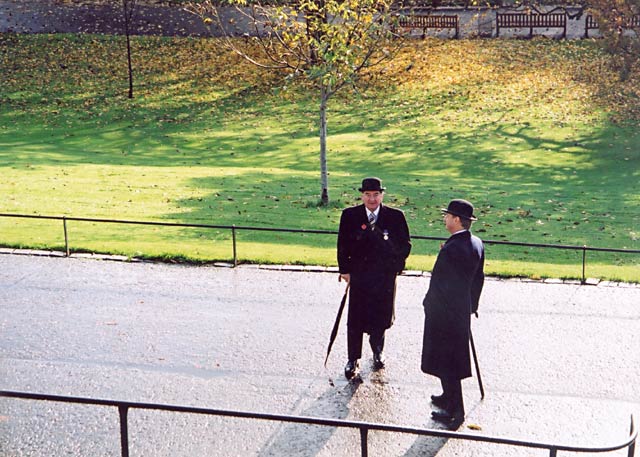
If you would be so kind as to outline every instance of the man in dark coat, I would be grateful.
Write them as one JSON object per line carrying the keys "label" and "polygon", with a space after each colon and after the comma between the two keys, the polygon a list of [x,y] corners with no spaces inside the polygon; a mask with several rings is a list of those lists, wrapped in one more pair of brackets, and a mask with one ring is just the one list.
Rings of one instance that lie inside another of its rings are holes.
{"label": "man in dark coat", "polygon": [[363,204],[344,209],[341,216],[337,245],[337,255],[340,275],[339,279],[349,282],[349,306],[347,326],[348,362],[345,368],[345,376],[351,380],[358,372],[362,349],[363,333],[369,333],[369,341],[373,354],[374,369],[384,368],[385,362],[384,355],[385,331],[393,325],[396,276],[402,272],[411,248],[409,230],[402,211],[382,205],[384,189],[379,178],[364,178],[360,190]]}
{"label": "man in dark coat", "polygon": [[480,296],[484,281],[484,250],[482,241],[469,231],[472,221],[478,220],[473,214],[474,208],[468,201],[459,199],[450,201],[447,209],[443,209],[445,226],[451,235],[439,252],[431,277],[429,288],[423,302],[425,318],[421,366],[422,371],[440,378],[443,390],[443,395],[431,395],[432,403],[442,409],[431,412],[433,419],[443,423],[451,429],[456,429],[463,423],[465,413],[462,393],[461,380],[471,376],[469,344],[470,334],[470,315],[477,312]]}

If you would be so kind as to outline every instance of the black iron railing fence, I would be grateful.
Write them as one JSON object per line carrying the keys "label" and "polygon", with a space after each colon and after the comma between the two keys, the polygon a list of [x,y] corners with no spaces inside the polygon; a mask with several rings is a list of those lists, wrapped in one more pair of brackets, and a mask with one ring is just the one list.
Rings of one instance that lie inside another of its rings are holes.
{"label": "black iron railing fence", "polygon": [[[31,215],[20,214],[0,213],[0,217],[11,218],[20,218],[50,220],[57,220],[62,222],[64,235],[65,255],[70,256],[70,244],[67,227],[69,221],[83,222],[138,225],[172,227],[197,228],[223,230],[231,230],[233,254],[233,265],[238,266],[237,243],[237,232],[242,231],[254,231],[309,234],[330,235],[336,236],[338,231],[263,227],[227,225],[201,224],[141,221],[114,219],[94,218],[63,216]],[[631,254],[640,255],[640,250],[613,248],[605,248],[585,246],[516,242],[495,240],[482,240],[487,245],[494,245],[515,246],[531,248],[560,249],[560,250],[577,251],[582,253],[582,268],[581,283],[586,283],[587,252],[597,252]],[[412,234],[412,239],[421,240],[428,240],[443,241],[447,239],[443,237],[424,236]]]}
{"label": "black iron railing fence", "polygon": [[304,416],[284,415],[239,411],[172,405],[86,398],[11,391],[0,391],[0,397],[91,405],[113,407],[118,408],[120,423],[120,430],[121,452],[122,457],[129,457],[128,422],[128,410],[133,409],[153,410],[249,419],[315,425],[330,427],[357,429],[360,433],[361,453],[363,457],[368,457],[368,434],[370,430],[398,433],[499,444],[526,448],[547,450],[550,457],[555,457],[559,451],[578,453],[607,453],[627,448],[629,457],[634,457],[637,437],[637,431],[634,424],[634,419],[631,415],[629,437],[624,441],[614,445],[599,447],[585,447],[555,444],[520,440],[475,434],[470,434],[440,430],[398,426],[394,425]]}

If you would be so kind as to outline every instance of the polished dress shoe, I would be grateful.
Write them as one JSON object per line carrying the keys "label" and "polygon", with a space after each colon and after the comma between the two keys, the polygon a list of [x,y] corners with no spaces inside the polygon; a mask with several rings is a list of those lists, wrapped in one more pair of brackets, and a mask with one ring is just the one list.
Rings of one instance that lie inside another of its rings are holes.
{"label": "polished dress shoe", "polygon": [[439,422],[443,424],[450,430],[457,430],[461,426],[464,421],[464,413],[462,412],[451,413],[445,410],[441,411],[433,411],[431,414],[432,419]]}
{"label": "polished dress shoe", "polygon": [[385,366],[385,358],[383,353],[381,352],[375,352],[373,356],[373,365],[374,369],[378,370],[384,368]]}
{"label": "polished dress shoe", "polygon": [[345,367],[345,377],[349,380],[350,380],[355,377],[359,370],[359,361],[357,360],[353,361],[349,360]]}
{"label": "polished dress shoe", "polygon": [[438,407],[446,410],[448,405],[448,401],[444,395],[431,395],[431,403]]}

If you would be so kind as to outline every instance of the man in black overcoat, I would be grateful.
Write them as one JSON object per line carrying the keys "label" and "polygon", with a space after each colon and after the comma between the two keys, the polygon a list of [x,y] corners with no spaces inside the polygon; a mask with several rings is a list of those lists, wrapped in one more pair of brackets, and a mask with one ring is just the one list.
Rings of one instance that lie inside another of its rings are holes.
{"label": "man in black overcoat", "polygon": [[344,209],[341,216],[337,245],[337,253],[340,275],[339,279],[350,283],[347,328],[348,362],[345,368],[345,376],[351,380],[358,372],[362,351],[363,333],[369,334],[369,341],[373,354],[373,369],[383,369],[385,365],[384,353],[385,331],[393,325],[396,278],[403,270],[411,248],[409,229],[403,211],[382,205],[385,190],[379,178],[372,177],[363,179],[360,189],[362,204]]}
{"label": "man in black overcoat", "polygon": [[482,241],[470,232],[471,223],[476,220],[472,204],[465,200],[456,199],[450,202],[447,209],[443,209],[445,226],[451,235],[441,248],[432,273],[429,287],[423,302],[425,318],[421,366],[422,371],[440,378],[443,390],[442,395],[431,395],[432,403],[442,409],[431,412],[433,419],[443,423],[449,428],[455,430],[463,423],[465,413],[462,393],[461,380],[471,376],[469,343],[470,335],[470,315],[477,311],[484,280],[484,250]]}

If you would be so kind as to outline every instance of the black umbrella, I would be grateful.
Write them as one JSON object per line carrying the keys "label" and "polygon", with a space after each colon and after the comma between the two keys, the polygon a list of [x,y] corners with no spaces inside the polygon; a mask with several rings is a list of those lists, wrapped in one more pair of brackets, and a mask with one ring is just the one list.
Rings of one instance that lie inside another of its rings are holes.
{"label": "black umbrella", "polygon": [[347,300],[350,283],[348,283],[346,288],[340,304],[334,325],[330,337],[325,360],[324,365],[326,367],[329,355],[333,344],[336,338],[342,313],[345,306]]}

